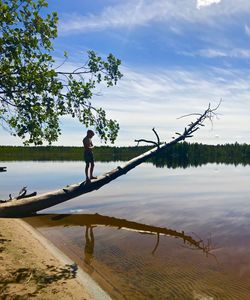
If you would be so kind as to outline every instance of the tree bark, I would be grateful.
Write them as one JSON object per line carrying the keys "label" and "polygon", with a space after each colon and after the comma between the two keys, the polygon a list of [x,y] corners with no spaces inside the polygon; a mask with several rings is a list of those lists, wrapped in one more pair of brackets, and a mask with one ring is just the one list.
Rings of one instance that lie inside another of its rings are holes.
{"label": "tree bark", "polygon": [[[83,182],[76,184],[69,185],[61,189],[36,196],[18,200],[14,199],[0,204],[0,217],[12,217],[28,215],[61,203],[76,197],[93,191],[98,189],[119,177],[125,174],[142,163],[151,158],[156,156],[164,150],[191,136],[192,133],[199,129],[199,126],[205,126],[202,124],[208,117],[211,121],[211,118],[217,108],[211,109],[209,104],[208,109],[203,114],[199,114],[199,118],[187,127],[182,134],[177,133],[178,137],[168,143],[159,144],[158,134],[157,136],[157,143],[151,142],[158,145],[156,147],[132,159],[122,166],[119,166],[111,171],[100,176],[95,180],[93,180],[89,183]],[[138,140],[138,142],[144,141],[146,140]]]}

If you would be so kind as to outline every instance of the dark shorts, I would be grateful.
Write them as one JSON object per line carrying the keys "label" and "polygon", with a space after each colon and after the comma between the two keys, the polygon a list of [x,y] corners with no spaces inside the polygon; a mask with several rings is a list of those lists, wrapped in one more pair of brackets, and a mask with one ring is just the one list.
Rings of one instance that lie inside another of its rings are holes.
{"label": "dark shorts", "polygon": [[84,153],[84,159],[86,163],[93,163],[94,162],[94,158],[93,153],[94,152],[88,151]]}

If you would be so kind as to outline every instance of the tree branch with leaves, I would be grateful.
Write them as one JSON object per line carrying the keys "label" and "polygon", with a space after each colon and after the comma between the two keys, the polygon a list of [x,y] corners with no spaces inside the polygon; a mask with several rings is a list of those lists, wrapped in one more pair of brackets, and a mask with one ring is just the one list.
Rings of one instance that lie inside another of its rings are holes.
{"label": "tree branch with leaves", "polygon": [[60,116],[69,115],[77,119],[87,127],[93,126],[102,140],[114,142],[117,136],[119,128],[117,121],[107,118],[105,110],[92,105],[91,100],[98,85],[103,82],[109,87],[115,85],[122,75],[119,69],[121,61],[110,54],[104,60],[93,51],[87,51],[88,59],[84,64],[70,72],[61,69],[68,58],[68,54],[64,52],[64,63],[55,68],[55,60],[52,55],[54,50],[52,41],[57,37],[57,28],[58,18],[57,13],[48,14],[44,17],[42,12],[49,4],[44,0],[35,1],[31,0],[0,0],[0,7],[0,114],[0,121],[2,126],[8,129],[11,134],[24,140],[24,144],[30,144],[41,145],[45,140],[50,144],[58,139],[61,132],[59,121]]}

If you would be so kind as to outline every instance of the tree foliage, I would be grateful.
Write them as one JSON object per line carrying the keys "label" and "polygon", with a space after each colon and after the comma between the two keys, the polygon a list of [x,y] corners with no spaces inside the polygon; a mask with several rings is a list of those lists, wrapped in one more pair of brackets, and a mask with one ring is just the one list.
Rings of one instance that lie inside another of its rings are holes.
{"label": "tree foliage", "polygon": [[[89,51],[87,62],[70,73],[60,69],[64,66],[55,67],[55,61],[53,57],[53,46],[52,42],[57,36],[57,28],[58,18],[57,13],[48,14],[44,17],[44,10],[48,5],[45,0],[0,0],[0,118],[1,124],[13,134],[23,139],[25,144],[32,144],[39,145],[46,141],[50,144],[57,139],[60,133],[60,127],[59,120],[60,116],[70,115],[79,119],[86,127],[93,126],[95,130],[104,141],[110,140],[112,143],[116,139],[119,128],[117,121],[107,119],[105,111],[101,108],[93,107],[90,101],[98,84],[105,82],[108,87],[114,85],[122,76],[119,70],[120,61],[111,54],[104,60],[93,51]],[[64,53],[65,61],[68,53]]]}

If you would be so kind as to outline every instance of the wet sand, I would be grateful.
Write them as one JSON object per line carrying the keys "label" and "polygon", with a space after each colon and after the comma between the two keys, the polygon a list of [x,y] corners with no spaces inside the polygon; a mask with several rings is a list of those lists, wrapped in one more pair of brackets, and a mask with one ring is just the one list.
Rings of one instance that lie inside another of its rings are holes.
{"label": "wet sand", "polygon": [[51,300],[59,298],[64,299],[88,300],[99,299],[110,299],[108,295],[85,273],[72,261],[68,258],[52,244],[28,224],[19,219],[1,219],[0,220],[0,295],[1,299],[30,299],[30,298]]}

